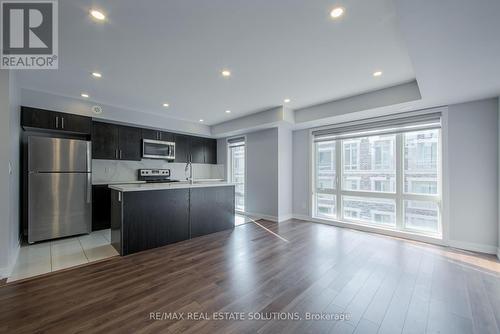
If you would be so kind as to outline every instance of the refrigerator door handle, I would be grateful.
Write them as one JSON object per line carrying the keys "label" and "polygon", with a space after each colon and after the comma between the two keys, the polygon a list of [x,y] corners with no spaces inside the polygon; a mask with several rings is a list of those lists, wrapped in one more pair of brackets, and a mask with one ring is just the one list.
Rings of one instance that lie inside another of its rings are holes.
{"label": "refrigerator door handle", "polygon": [[92,159],[91,152],[92,152],[91,147],[91,142],[89,141],[85,144],[87,144],[86,150],[87,168],[87,172],[90,173],[92,172],[91,163]]}
{"label": "refrigerator door handle", "polygon": [[92,184],[91,177],[91,173],[87,173],[87,188],[86,201],[89,205],[91,202]]}

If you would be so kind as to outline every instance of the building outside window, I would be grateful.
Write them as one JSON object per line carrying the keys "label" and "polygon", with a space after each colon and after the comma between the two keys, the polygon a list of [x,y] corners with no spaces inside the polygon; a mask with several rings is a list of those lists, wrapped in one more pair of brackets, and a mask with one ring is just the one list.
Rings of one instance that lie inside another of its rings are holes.
{"label": "building outside window", "polygon": [[235,210],[241,212],[245,212],[245,143],[244,138],[237,138],[233,139],[228,139],[228,179],[230,183],[235,183]]}
{"label": "building outside window", "polygon": [[391,133],[384,134],[385,129],[373,131],[374,135],[366,136],[340,133],[313,135],[314,159],[313,216],[317,218],[342,221],[355,224],[362,224],[439,237],[441,236],[441,174],[440,147],[441,143],[440,119],[415,126],[402,126],[399,132],[391,128]]}

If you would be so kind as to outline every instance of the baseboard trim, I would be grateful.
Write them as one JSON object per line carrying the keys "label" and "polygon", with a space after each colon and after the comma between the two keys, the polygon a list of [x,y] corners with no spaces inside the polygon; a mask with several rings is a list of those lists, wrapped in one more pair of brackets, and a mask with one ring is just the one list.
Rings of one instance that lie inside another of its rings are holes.
{"label": "baseboard trim", "polygon": [[448,244],[449,244],[450,247],[457,248],[464,250],[483,253],[490,254],[497,254],[497,247],[495,246],[480,244],[461,241],[453,240],[449,240]]}
{"label": "baseboard trim", "polygon": [[310,221],[312,218],[306,215],[300,214],[293,214],[293,218],[299,220],[301,220]]}
{"label": "baseboard trim", "polygon": [[17,246],[12,257],[11,257],[9,262],[10,262],[8,266],[0,268],[0,279],[2,279],[10,277],[11,274],[17,261],[17,259],[19,255],[20,249],[20,245],[17,245]]}
{"label": "baseboard trim", "polygon": [[294,215],[292,214],[285,214],[287,215],[282,215],[278,217],[278,222],[283,222],[294,218]]}

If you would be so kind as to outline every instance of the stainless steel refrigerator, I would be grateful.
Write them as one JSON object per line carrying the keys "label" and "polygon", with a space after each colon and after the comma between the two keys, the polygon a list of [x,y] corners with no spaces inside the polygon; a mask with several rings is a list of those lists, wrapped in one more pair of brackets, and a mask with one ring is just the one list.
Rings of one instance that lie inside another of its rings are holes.
{"label": "stainless steel refrigerator", "polygon": [[70,139],[30,136],[28,140],[28,243],[51,239],[87,233],[91,233],[92,206],[91,163],[91,145],[89,141]]}

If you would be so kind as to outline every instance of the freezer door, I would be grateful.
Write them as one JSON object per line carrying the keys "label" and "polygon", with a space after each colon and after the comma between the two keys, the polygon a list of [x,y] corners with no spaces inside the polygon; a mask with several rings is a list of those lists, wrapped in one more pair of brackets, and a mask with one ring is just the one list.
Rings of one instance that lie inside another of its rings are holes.
{"label": "freezer door", "polygon": [[32,242],[80,234],[91,233],[91,219],[92,215],[91,196],[91,184],[90,173],[34,173],[29,174],[28,231],[28,242]]}
{"label": "freezer door", "polygon": [[30,136],[28,140],[28,168],[30,172],[84,172],[91,171],[90,142],[81,140],[44,137]]}

